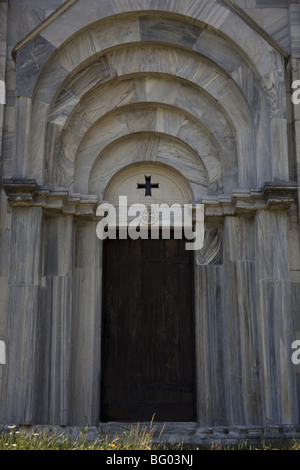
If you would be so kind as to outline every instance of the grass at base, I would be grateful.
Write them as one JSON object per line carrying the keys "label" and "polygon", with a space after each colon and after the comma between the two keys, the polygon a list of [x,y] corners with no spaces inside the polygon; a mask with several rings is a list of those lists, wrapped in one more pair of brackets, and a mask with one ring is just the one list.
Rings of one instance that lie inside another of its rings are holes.
{"label": "grass at base", "polygon": [[[121,434],[112,438],[100,436],[97,439],[90,442],[84,430],[77,439],[71,439],[63,434],[41,432],[28,432],[12,428],[8,433],[3,433],[0,437],[0,450],[25,450],[50,450],[54,451],[73,450],[83,450],[90,451],[94,450],[111,451],[136,450],[169,451],[182,451],[186,450],[195,451],[207,450],[199,446],[193,446],[181,444],[157,444],[153,443],[153,433],[145,430],[136,428]],[[300,443],[292,440],[290,441],[278,442],[270,444],[250,445],[244,444],[236,447],[217,444],[213,442],[208,449],[209,450],[300,450]]]}

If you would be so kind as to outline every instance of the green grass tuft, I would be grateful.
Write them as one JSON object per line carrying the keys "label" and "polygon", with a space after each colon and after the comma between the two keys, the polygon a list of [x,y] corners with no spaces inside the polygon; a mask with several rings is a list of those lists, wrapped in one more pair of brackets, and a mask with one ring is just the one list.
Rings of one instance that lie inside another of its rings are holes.
{"label": "green grass tuft", "polygon": [[[0,450],[7,450],[11,451],[16,450],[50,450],[54,451],[69,450],[96,450],[109,451],[132,450],[174,450],[178,451],[187,450],[204,450],[199,446],[193,446],[181,444],[174,444],[154,443],[153,438],[155,427],[147,428],[142,428],[135,426],[130,429],[113,436],[104,436],[100,434],[96,439],[90,440],[87,432],[82,430],[77,438],[71,438],[66,434],[53,431],[41,431],[37,432],[11,427],[7,432],[0,434]],[[247,445],[229,446],[212,443],[208,450],[282,450],[300,450],[300,443],[291,439],[290,441],[278,442],[255,445]]]}

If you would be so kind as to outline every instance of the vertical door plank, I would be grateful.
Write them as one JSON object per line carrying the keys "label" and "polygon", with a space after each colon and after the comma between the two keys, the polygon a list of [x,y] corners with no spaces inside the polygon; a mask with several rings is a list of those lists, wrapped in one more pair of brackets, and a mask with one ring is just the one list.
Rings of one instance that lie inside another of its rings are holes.
{"label": "vertical door plank", "polygon": [[195,419],[194,386],[194,348],[193,269],[191,252],[185,251],[185,240],[110,240],[105,242],[104,295],[104,316],[102,362],[102,420],[150,421],[155,413],[155,421],[191,421]]}

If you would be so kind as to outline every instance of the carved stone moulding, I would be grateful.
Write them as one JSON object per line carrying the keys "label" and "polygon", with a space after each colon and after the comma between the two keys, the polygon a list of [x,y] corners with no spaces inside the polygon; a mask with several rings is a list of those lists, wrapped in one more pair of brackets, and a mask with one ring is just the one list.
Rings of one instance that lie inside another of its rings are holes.
{"label": "carved stone moulding", "polygon": [[[205,218],[221,218],[226,216],[253,215],[257,210],[288,211],[294,202],[295,202],[298,190],[297,183],[293,182],[266,182],[262,189],[243,190],[239,189],[234,191],[230,194],[224,194],[217,196],[205,196],[199,201],[191,201],[192,205],[201,204],[205,204]],[[13,207],[43,207],[46,212],[61,214],[71,215],[96,219],[96,213],[98,205],[102,203],[98,196],[94,195],[89,195],[71,194],[67,190],[58,188],[54,190],[38,185],[36,180],[26,179],[7,179],[3,181],[3,188],[8,199],[9,204]]]}

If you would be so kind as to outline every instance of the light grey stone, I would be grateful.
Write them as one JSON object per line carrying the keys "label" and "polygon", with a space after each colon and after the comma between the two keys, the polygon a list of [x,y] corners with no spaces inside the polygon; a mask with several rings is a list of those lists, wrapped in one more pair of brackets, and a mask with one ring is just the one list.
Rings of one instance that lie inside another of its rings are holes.
{"label": "light grey stone", "polygon": [[[37,35],[32,42],[28,43],[23,47],[18,55],[18,60],[21,66],[17,68],[17,87],[16,91],[19,96],[30,97],[34,89],[37,77],[45,64],[50,54],[51,54],[55,51],[55,47],[42,37]],[[30,61],[33,57],[35,62]]]}
{"label": "light grey stone", "polygon": [[291,104],[291,83],[299,78],[299,5],[285,1],[177,0],[90,0],[88,9],[84,1],[41,0],[38,7],[30,0],[11,0],[9,9],[6,2],[0,2],[0,78],[6,77],[7,105],[0,109],[0,166],[3,188],[0,201],[0,338],[7,346],[7,363],[0,366],[0,422],[53,430],[78,438],[86,425],[87,440],[95,440],[104,432],[114,433],[130,426],[123,423],[101,423],[101,329],[103,246],[96,236],[96,207],[107,193],[108,183],[142,165],[166,169],[183,180],[194,203],[205,203],[205,246],[194,255],[195,351],[197,423],[166,423],[164,442],[183,442],[211,446],[213,442],[224,445],[299,435],[300,370],[291,363],[291,343],[299,336],[300,262],[298,185],[296,181],[300,166],[300,134],[298,105]]}

